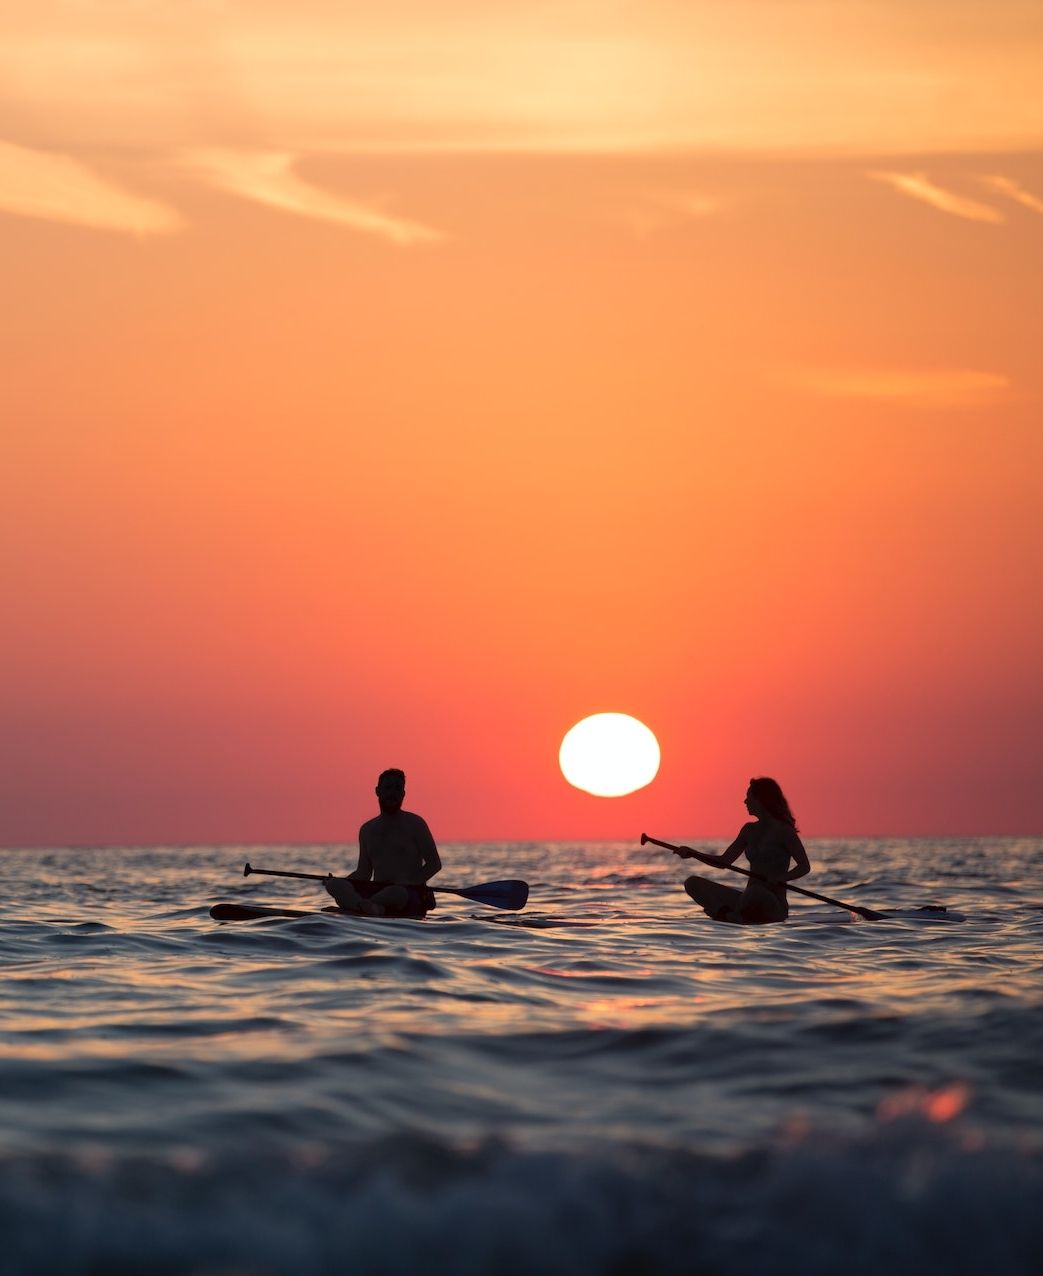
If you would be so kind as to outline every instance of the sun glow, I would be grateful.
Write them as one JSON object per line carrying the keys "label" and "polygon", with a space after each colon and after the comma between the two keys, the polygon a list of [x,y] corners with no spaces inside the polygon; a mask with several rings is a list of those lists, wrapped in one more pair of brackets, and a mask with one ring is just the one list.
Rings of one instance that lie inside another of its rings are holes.
{"label": "sun glow", "polygon": [[566,733],[559,750],[559,763],[565,779],[575,787],[598,797],[617,797],[631,793],[649,784],[656,776],[660,763],[660,749],[655,736],[647,726],[629,715],[617,713],[599,713],[583,719]]}

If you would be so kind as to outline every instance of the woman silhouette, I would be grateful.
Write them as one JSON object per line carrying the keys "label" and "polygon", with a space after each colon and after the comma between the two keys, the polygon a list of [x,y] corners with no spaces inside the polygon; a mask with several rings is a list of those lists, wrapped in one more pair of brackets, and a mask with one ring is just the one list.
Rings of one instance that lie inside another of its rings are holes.
{"label": "woman silhouette", "polygon": [[746,808],[755,819],[742,827],[733,843],[720,855],[694,851],[686,846],[674,852],[684,859],[695,858],[714,866],[729,866],[743,853],[747,855],[751,872],[756,874],[741,891],[700,876],[691,876],[684,883],[686,892],[714,920],[743,924],[762,924],[783,921],[788,917],[788,903],[785,883],[808,874],[811,870],[806,851],[797,832],[796,821],[780,786],[773,778],[752,778],[745,799]]}

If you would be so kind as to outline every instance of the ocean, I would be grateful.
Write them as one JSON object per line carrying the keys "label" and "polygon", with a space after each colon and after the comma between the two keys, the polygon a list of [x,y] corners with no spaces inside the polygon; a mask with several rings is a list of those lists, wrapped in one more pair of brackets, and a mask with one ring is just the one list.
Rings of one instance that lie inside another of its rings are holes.
{"label": "ocean", "polygon": [[634,843],[443,845],[447,886],[520,876],[532,886],[525,912],[512,915],[446,895],[422,922],[321,916],[216,924],[207,911],[218,900],[310,907],[328,902],[318,884],[242,875],[242,865],[342,873],[354,864],[351,848],[316,846],[0,851],[0,1272],[3,1276],[160,1274],[202,1276],[300,1276],[419,1273],[730,1276],[734,1274],[1039,1273],[1043,1268],[1043,839],[808,840],[814,872],[799,885],[877,910],[945,904],[965,921],[908,913],[873,922],[794,895],[786,925],[742,929],[709,921],[680,889],[691,864]]}

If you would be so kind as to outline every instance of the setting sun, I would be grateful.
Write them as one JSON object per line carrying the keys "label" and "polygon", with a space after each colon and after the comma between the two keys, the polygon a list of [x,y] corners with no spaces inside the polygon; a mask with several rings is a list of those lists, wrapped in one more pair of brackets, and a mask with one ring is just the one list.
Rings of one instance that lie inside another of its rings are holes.
{"label": "setting sun", "polygon": [[[799,0],[650,0],[645,4],[215,2],[11,1],[0,54],[0,225],[5,251],[0,398],[0,708],[6,751],[0,774],[0,845],[336,843],[367,818],[375,774],[399,765],[439,839],[616,839],[630,834],[645,797],[658,827],[732,837],[740,788],[750,774],[779,774],[820,831],[1020,833],[1038,824],[1042,517],[1043,290],[1030,284],[1043,240],[1043,31],[1026,0],[963,7],[878,0],[829,8]],[[601,785],[601,763],[562,784],[553,751],[568,727],[601,707],[631,708],[651,724],[671,765]],[[631,792],[655,776],[630,807],[586,794]]]}
{"label": "setting sun", "polygon": [[570,784],[595,796],[614,797],[626,795],[646,786],[656,777],[660,763],[660,749],[654,733],[637,719],[621,713],[599,713],[583,719],[567,732],[560,747],[559,760],[563,775]]}

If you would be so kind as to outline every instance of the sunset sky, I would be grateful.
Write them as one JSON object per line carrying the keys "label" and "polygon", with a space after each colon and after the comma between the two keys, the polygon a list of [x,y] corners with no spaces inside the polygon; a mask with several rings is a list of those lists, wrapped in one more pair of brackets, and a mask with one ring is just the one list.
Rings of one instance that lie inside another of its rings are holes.
{"label": "sunset sky", "polygon": [[[0,58],[0,477],[0,845],[352,841],[382,767],[407,770],[409,798],[440,840],[726,835],[741,824],[748,777],[776,775],[808,835],[1039,832],[1043,598],[1043,8],[1034,0],[959,5],[939,0],[707,0],[538,4],[483,0],[182,0],[7,0]],[[569,787],[557,767],[561,736],[580,718],[603,710],[634,714],[658,735],[663,765],[653,785],[628,798],[598,799]]]}

